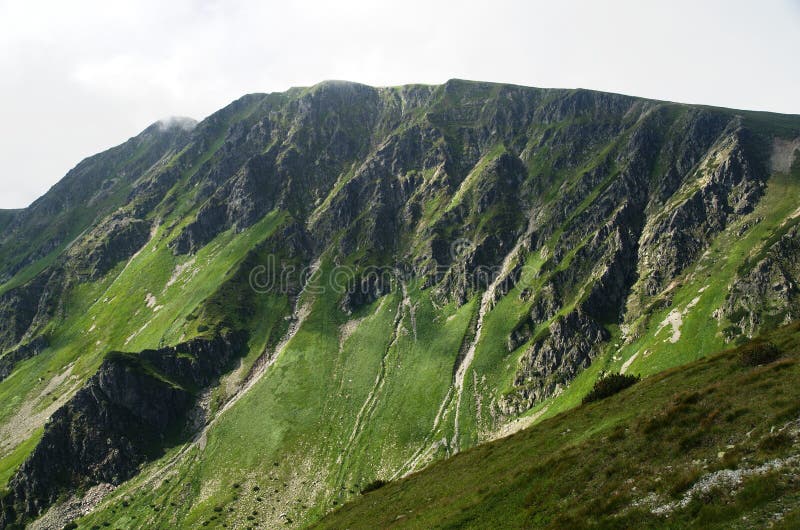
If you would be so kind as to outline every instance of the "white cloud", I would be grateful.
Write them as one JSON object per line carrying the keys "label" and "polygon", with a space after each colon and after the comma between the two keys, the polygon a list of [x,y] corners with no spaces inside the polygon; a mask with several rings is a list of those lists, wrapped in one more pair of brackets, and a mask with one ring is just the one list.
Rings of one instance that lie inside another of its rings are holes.
{"label": "white cloud", "polygon": [[328,79],[346,79],[380,85],[420,82],[437,83],[453,77],[510,82],[537,86],[584,87],[672,100],[800,113],[800,71],[795,66],[800,10],[796,1],[726,2],[719,0],[660,3],[623,0],[613,2],[573,1],[418,1],[390,2],[346,0],[285,2],[246,0],[101,1],[97,0],[49,1],[0,0],[0,185],[0,207],[22,207],[42,193],[83,157],[119,143],[164,116],[185,115],[200,119],[246,92],[283,90]]}

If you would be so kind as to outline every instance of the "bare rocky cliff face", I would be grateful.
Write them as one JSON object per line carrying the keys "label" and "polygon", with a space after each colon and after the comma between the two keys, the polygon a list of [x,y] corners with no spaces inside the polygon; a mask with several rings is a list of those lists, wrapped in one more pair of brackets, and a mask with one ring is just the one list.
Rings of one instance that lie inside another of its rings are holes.
{"label": "bare rocky cliff face", "polygon": [[[767,153],[777,134],[800,134],[800,119],[792,132],[775,132],[734,111],[673,104],[583,90],[547,90],[453,80],[439,87],[419,86],[380,89],[349,83],[330,82],[281,94],[248,95],[191,128],[152,128],[120,147],[87,160],[29,209],[2,218],[6,228],[0,242],[0,279],[10,279],[26,267],[42,264],[31,278],[0,293],[0,377],[9,375],[17,361],[34,356],[47,345],[47,324],[60,309],[60,298],[81,282],[99,279],[143,248],[157,222],[177,215],[179,231],[168,247],[177,255],[195,254],[225,230],[243,231],[277,209],[290,219],[274,245],[306,266],[326,251],[338,261],[352,260],[360,272],[371,266],[394,268],[421,282],[442,303],[463,304],[490,287],[491,279],[478,273],[510,264],[492,296],[499,300],[516,283],[522,264],[517,255],[541,255],[538,290],[523,294],[532,307],[507,338],[508,352],[525,347],[509,392],[497,406],[504,415],[520,414],[563,387],[593,360],[610,336],[607,326],[633,323],[645,307],[706,250],[716,234],[754,209],[763,194],[770,171]],[[41,442],[11,481],[11,496],[3,500],[7,521],[37,515],[67,489],[128,479],[141,463],[159,452],[170,433],[180,426],[198,388],[211,384],[242,351],[245,329],[156,351],[109,355],[95,376],[49,421]],[[798,226],[789,222],[784,233],[740,270],[721,315],[734,323],[729,338],[756,334],[762,326],[799,317]],[[357,294],[343,294],[340,307],[349,313],[399,287],[394,282],[365,275]],[[457,241],[469,242],[462,253],[451,252]]]}
{"label": "bare rocky cliff face", "polygon": [[109,354],[93,377],[62,407],[50,419],[45,427],[42,439],[9,484],[9,492],[2,500],[0,523],[4,526],[40,513],[65,493],[101,483],[119,484],[134,475],[141,464],[159,455],[165,446],[185,441],[187,414],[195,403],[197,392],[206,387],[231,366],[232,361],[243,354],[248,339],[243,333],[226,333],[209,340],[197,339],[176,346],[130,354],[115,352]]}

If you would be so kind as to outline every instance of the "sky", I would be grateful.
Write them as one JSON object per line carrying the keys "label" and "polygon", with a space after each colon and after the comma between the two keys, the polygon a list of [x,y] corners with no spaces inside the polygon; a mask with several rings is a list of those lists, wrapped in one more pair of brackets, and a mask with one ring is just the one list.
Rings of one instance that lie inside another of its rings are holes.
{"label": "sky", "polygon": [[381,86],[414,83],[440,83],[455,77],[544,87],[587,88],[673,101],[800,114],[800,0],[718,1],[579,0],[389,1],[142,0],[134,2],[103,0],[0,0],[0,208],[23,208],[47,190],[82,159],[127,140],[155,121],[175,115],[201,119],[245,93],[282,91],[294,86],[308,86],[327,79],[342,79]]}

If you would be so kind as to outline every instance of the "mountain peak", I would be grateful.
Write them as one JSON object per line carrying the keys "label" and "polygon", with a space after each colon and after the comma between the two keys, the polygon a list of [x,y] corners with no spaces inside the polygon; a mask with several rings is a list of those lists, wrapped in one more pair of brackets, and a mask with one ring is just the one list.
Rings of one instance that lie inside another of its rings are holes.
{"label": "mountain peak", "polygon": [[183,116],[171,116],[157,121],[150,127],[156,127],[162,132],[177,128],[182,130],[188,132],[194,129],[198,122],[198,121],[192,118]]}

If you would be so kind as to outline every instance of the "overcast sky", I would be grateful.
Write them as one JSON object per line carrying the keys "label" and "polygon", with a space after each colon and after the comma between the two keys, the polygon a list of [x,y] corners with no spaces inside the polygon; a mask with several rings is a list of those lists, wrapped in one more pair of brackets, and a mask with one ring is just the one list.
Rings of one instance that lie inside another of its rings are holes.
{"label": "overcast sky", "polygon": [[529,1],[369,1],[145,0],[136,2],[0,0],[0,208],[24,207],[47,190],[82,158],[125,141],[156,120],[177,114],[201,119],[244,93],[282,91],[292,86],[307,86],[326,79],[344,79],[376,85],[393,85],[416,82],[439,83],[454,77],[549,87],[582,87],[676,101],[800,114],[800,0],[718,1]]}

